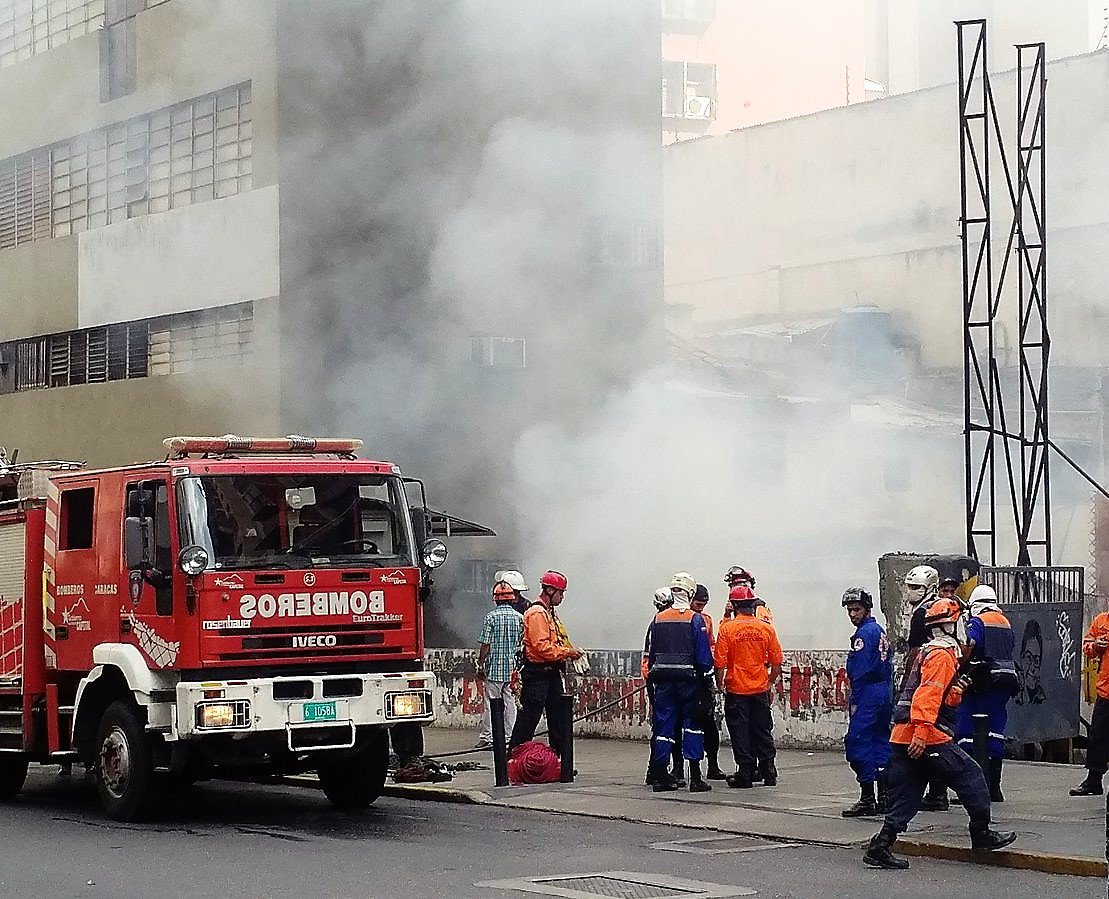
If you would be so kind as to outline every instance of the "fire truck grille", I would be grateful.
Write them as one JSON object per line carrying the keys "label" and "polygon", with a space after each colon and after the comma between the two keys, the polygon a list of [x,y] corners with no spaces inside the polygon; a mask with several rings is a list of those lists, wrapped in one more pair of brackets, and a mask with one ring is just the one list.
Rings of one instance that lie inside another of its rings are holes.
{"label": "fire truck grille", "polygon": [[396,632],[401,630],[401,622],[305,627],[281,626],[252,628],[247,635],[241,630],[228,629],[215,632],[221,637],[236,637],[236,642],[225,651],[217,651],[214,656],[221,661],[232,661],[311,657],[324,658],[396,654],[404,651],[401,634]]}

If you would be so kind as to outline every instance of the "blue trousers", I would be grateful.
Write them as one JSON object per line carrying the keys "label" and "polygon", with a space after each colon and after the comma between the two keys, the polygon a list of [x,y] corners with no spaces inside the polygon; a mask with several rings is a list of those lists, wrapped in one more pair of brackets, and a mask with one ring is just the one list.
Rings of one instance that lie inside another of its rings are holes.
{"label": "blue trousers", "polygon": [[989,745],[988,755],[992,758],[1003,758],[1005,749],[1004,739],[1007,722],[1007,705],[1009,698],[1008,691],[993,689],[980,692],[972,691],[965,694],[959,706],[956,733],[956,738],[961,748],[970,754],[974,753],[974,715],[984,715],[988,717]]}
{"label": "blue trousers", "polygon": [[699,761],[704,755],[704,729],[696,717],[699,697],[699,687],[695,681],[658,682],[654,688],[652,743],[652,762],[657,766],[667,766],[680,728],[683,757],[689,760]]}
{"label": "blue trousers", "polygon": [[952,741],[946,743],[927,747],[922,757],[916,760],[909,758],[906,745],[892,744],[887,776],[888,788],[888,810],[884,824],[901,834],[918,811],[927,783],[934,778],[945,783],[955,791],[969,816],[972,832],[984,829],[990,823],[990,794],[983,772],[976,762]]}
{"label": "blue trousers", "polygon": [[861,703],[855,706],[850,718],[845,740],[846,757],[860,784],[877,782],[880,771],[885,769],[889,761],[892,706],[888,701],[877,703]]}

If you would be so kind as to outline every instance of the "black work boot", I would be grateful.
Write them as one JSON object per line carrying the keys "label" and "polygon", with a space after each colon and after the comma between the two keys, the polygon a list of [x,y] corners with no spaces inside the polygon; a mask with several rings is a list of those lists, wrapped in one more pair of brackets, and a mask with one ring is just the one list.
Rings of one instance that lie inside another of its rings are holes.
{"label": "black work boot", "polygon": [[768,787],[773,787],[777,785],[778,781],[778,773],[773,761],[763,763],[761,770],[761,779],[764,785]]}
{"label": "black work boot", "polygon": [[725,781],[730,788],[735,788],[748,789],[752,787],[751,769],[747,764],[737,765],[737,771],[732,775],[726,777]]}
{"label": "black work boot", "polygon": [[841,817],[851,818],[874,815],[878,813],[877,803],[875,799],[873,783],[863,783],[861,787],[860,799],[850,807],[841,811]]}
{"label": "black work boot", "polygon": [[920,810],[925,811],[948,811],[950,807],[949,799],[945,788],[942,793],[933,793],[931,790],[921,801],[920,806]]}
{"label": "black work boot", "polygon": [[659,766],[654,773],[652,788],[654,792],[664,792],[675,791],[679,789],[678,783],[669,772],[663,767]]}
{"label": "black work boot", "polygon": [[908,861],[894,856],[891,850],[897,834],[886,824],[878,833],[873,836],[863,857],[863,861],[868,867],[891,870],[907,870],[910,866]]}
{"label": "black work boot", "polygon": [[690,775],[689,782],[689,791],[690,793],[711,791],[711,786],[705,782],[702,778],[700,762],[692,760],[689,763],[689,771]]}
{"label": "black work boot", "polygon": [[750,772],[750,780],[754,783],[762,782],[763,778],[762,768],[757,759],[751,767]]}
{"label": "black work boot", "polygon": [[726,776],[719,766],[718,760],[711,758],[708,760],[707,773],[707,779],[712,780],[724,780]]}
{"label": "black work boot", "polygon": [[685,777],[685,770],[683,762],[675,762],[670,775],[673,779],[679,788],[685,788],[687,784]]}
{"label": "black work boot", "polygon": [[990,829],[989,823],[979,824],[971,821],[970,828],[972,850],[990,851],[999,849],[1014,842],[1016,838],[1016,832],[1000,832]]}
{"label": "black work boot", "polygon": [[1005,799],[1001,789],[1001,785],[1003,758],[998,757],[989,759],[989,786],[990,798],[992,803],[1003,803]]}
{"label": "black work boot", "polygon": [[1102,780],[1103,774],[1089,771],[1084,781],[1077,788],[1072,788],[1069,792],[1071,796],[1079,796],[1102,795],[1103,791]]}
{"label": "black work boot", "polygon": [[650,786],[654,785],[655,778],[655,774],[653,765],[649,765],[646,771],[645,779],[644,784]]}

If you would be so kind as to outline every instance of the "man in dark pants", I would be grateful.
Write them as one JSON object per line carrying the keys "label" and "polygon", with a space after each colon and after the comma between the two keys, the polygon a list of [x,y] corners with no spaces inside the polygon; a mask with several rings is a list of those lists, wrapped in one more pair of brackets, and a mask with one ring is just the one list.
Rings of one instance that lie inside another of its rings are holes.
{"label": "man in dark pants", "polygon": [[1070,790],[1070,796],[1102,795],[1103,791],[1103,778],[1109,764],[1109,666],[1106,662],[1106,651],[1109,646],[1109,613],[1103,612],[1095,617],[1083,641],[1083,652],[1087,657],[1098,661],[1099,671],[1096,687],[1096,697],[1088,731],[1088,741],[1086,762],[1087,776],[1079,786]]}
{"label": "man in dark pants", "polygon": [[565,737],[562,726],[565,662],[581,657],[582,653],[570,644],[554,610],[563,600],[567,582],[565,576],[556,571],[548,571],[540,578],[541,594],[529,607],[524,617],[521,705],[509,743],[509,753],[518,746],[533,739],[541,716],[546,713],[549,745],[561,757]]}
{"label": "man in dark pants", "polygon": [[961,606],[953,599],[941,599],[930,605],[925,614],[925,625],[932,637],[922,648],[908,671],[894,710],[890,761],[887,769],[888,789],[888,809],[882,829],[871,840],[862,861],[869,867],[899,870],[907,869],[910,863],[891,854],[892,846],[919,810],[923,793],[931,777],[939,777],[955,790],[967,812],[973,850],[995,850],[1014,842],[1016,833],[991,830],[989,790],[981,767],[954,743],[957,704],[963,687],[957,672],[966,639]]}
{"label": "man in dark pants", "polygon": [[[718,763],[720,739],[720,734],[716,716],[716,694],[713,689],[714,681],[710,676],[702,679],[702,693],[699,704],[704,732],[704,749],[707,762],[707,779],[724,780],[725,776]],[[715,634],[713,620],[705,610],[710,597],[707,587],[698,583],[690,607],[692,611],[701,615],[705,622],[710,647],[713,651],[715,647]]]}
{"label": "man in dark pants", "polygon": [[731,590],[729,598],[737,616],[722,623],[716,642],[714,656],[718,689],[725,692],[724,710],[737,769],[735,774],[726,778],[729,787],[750,788],[757,758],[765,786],[775,786],[777,782],[769,691],[780,675],[783,656],[774,627],[756,617],[756,598],[750,588],[740,585]]}

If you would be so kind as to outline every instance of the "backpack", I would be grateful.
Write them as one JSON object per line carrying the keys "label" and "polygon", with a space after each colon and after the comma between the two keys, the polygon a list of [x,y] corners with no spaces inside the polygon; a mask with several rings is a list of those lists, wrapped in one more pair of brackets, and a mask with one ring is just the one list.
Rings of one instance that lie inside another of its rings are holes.
{"label": "backpack", "polygon": [[535,741],[530,741],[515,747],[508,762],[508,773],[511,784],[531,784],[560,782],[561,776],[561,763],[559,758],[548,745]]}

